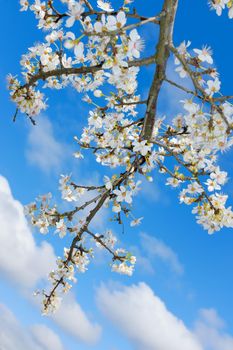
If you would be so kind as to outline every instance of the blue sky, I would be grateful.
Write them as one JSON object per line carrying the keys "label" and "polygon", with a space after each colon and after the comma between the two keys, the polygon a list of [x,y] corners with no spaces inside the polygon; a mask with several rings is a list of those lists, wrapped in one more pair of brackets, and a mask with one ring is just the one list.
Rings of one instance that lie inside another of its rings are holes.
{"label": "blue sky", "polygon": [[[99,254],[96,262],[85,275],[80,275],[71,295],[66,301],[67,323],[62,320],[61,314],[53,319],[42,317],[38,307],[31,295],[33,287],[29,277],[35,269],[40,276],[47,270],[46,259],[62,253],[62,245],[54,236],[48,237],[47,246],[43,246],[44,237],[28,228],[22,218],[22,205],[32,201],[39,194],[51,191],[59,199],[57,188],[60,173],[71,173],[79,179],[85,178],[99,182],[104,171],[88,158],[82,163],[70,157],[76,148],[72,136],[79,134],[87,116],[87,107],[73,89],[49,93],[49,107],[39,119],[35,128],[20,114],[16,122],[12,122],[15,108],[6,89],[6,74],[18,74],[20,70],[19,61],[22,54],[32,45],[43,37],[36,27],[36,21],[31,13],[20,13],[18,1],[0,1],[2,8],[1,14],[2,52],[0,58],[1,89],[0,102],[0,144],[2,152],[0,174],[0,191],[2,195],[0,201],[0,223],[1,227],[0,270],[2,277],[0,283],[0,327],[5,334],[18,334],[21,346],[40,350],[61,349],[99,349],[103,350],[156,349],[137,334],[147,324],[147,339],[153,338],[153,327],[159,330],[163,319],[167,326],[167,333],[178,335],[183,332],[190,338],[190,349],[217,350],[229,350],[233,348],[232,296],[233,292],[232,270],[233,260],[233,240],[232,229],[225,229],[210,236],[197,225],[189,207],[178,204],[177,191],[166,188],[162,175],[156,175],[154,183],[145,185],[144,189],[135,202],[135,213],[144,216],[143,224],[132,231],[127,223],[124,234],[115,226],[115,232],[120,240],[138,254],[138,264],[132,278],[112,274],[108,265],[110,257]],[[225,15],[218,17],[209,9],[206,0],[196,0],[191,6],[189,1],[180,1],[173,40],[177,45],[184,40],[192,40],[192,47],[200,47],[206,43],[213,48],[215,63],[220,73],[223,93],[232,94],[233,71],[232,66],[232,43],[233,23]],[[164,85],[159,108],[159,112],[168,116],[180,109],[179,102],[183,95]],[[229,171],[230,178],[225,190],[233,202],[232,178],[233,172],[232,151],[222,155],[221,165]],[[150,26],[142,32],[149,44],[144,55],[149,53],[154,44],[154,28]],[[157,13],[156,8],[152,11],[152,1],[148,1],[146,5],[139,0],[135,2],[141,14]],[[140,90],[147,91],[152,69],[140,76]],[[106,225],[110,225],[105,211],[96,224],[96,230],[100,231]],[[47,344],[41,344],[37,337],[49,339]],[[171,60],[168,72],[174,76]],[[182,320],[185,325],[181,330],[178,320]],[[93,346],[88,345],[88,339],[93,341]],[[184,344],[176,339],[174,344]],[[29,249],[23,251],[26,243]],[[21,202],[16,205],[14,198]],[[20,262],[26,254],[25,262]],[[161,339],[164,331],[161,327]],[[9,346],[5,350],[14,349]],[[165,350],[162,346],[157,350]]]}

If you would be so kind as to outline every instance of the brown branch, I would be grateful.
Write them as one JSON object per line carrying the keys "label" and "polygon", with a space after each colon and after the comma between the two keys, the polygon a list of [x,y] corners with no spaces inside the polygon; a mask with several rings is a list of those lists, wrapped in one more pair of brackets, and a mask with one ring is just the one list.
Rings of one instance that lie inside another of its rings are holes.
{"label": "brown branch", "polygon": [[101,196],[101,194],[98,195],[90,200],[85,202],[84,204],[78,207],[74,207],[76,208],[74,210],[65,212],[61,214],[57,213],[53,214],[48,214],[51,216],[55,216],[63,218],[66,217],[71,221],[72,220],[74,215],[80,211],[83,210],[90,205],[96,202]]}
{"label": "brown branch", "polygon": [[134,125],[141,125],[143,123],[144,119],[145,118],[141,118],[137,120],[132,122],[129,124],[121,126],[119,125],[118,124],[117,129],[122,130],[126,128],[128,128]]}
{"label": "brown branch", "polygon": [[157,106],[158,98],[161,88],[163,82],[165,78],[166,67],[169,56],[169,45],[172,43],[173,29],[175,18],[178,2],[178,0],[165,0],[164,3],[162,13],[165,15],[161,17],[160,24],[160,29],[159,40],[157,45],[155,57],[156,65],[156,69],[152,84],[150,90],[147,103],[147,108],[146,113],[145,120],[142,132],[142,138],[147,139],[147,140],[151,138],[155,121],[155,115],[157,110]]}
{"label": "brown branch", "polygon": [[[93,209],[91,209],[85,220],[85,222],[76,235],[72,241],[69,252],[68,256],[64,262],[64,266],[67,267],[72,260],[73,253],[77,246],[77,242],[81,240],[82,235],[86,232],[91,235],[98,241],[96,236],[91,234],[91,231],[89,230],[89,226],[92,221],[104,204],[106,200],[111,194],[113,189],[117,188],[117,187],[123,183],[125,179],[133,173],[137,172],[139,167],[145,162],[145,157],[136,158],[132,163],[129,169],[120,175],[119,178],[114,181],[112,190],[108,190],[104,191],[103,193],[99,195],[99,199],[97,203]],[[56,283],[49,295],[45,295],[47,299],[45,305],[45,309],[48,308],[52,297],[59,286],[64,283],[64,279],[62,276]],[[124,258],[118,256],[106,246],[102,244],[105,242],[99,242],[112,254],[114,259],[119,259]]]}
{"label": "brown branch", "polygon": [[106,186],[103,185],[99,186],[86,186],[78,185],[73,182],[71,182],[71,185],[75,188],[77,188],[86,189],[87,191],[98,190],[102,189]]}
{"label": "brown branch", "polygon": [[176,56],[183,66],[184,69],[188,74],[189,75],[196,90],[196,94],[199,90],[204,96],[206,95],[206,100],[207,102],[210,98],[211,97],[207,96],[202,88],[194,74],[194,73],[190,67],[189,68],[189,63],[188,63],[183,55],[181,55],[177,49],[177,47],[176,49],[172,43],[169,46],[170,51]]}
{"label": "brown branch", "polygon": [[85,5],[86,5],[91,12],[95,11],[94,10],[94,9],[88,0],[84,0]]}
{"label": "brown branch", "polygon": [[84,231],[86,232],[91,236],[95,239],[94,240],[98,242],[103,247],[112,255],[113,255],[113,260],[125,261],[125,257],[123,256],[116,255],[114,251],[110,248],[105,243],[101,238],[93,233],[89,230]]}
{"label": "brown branch", "polygon": [[[100,18],[103,15],[111,15],[116,16],[121,9],[117,10],[119,11],[114,11],[110,13],[105,11],[101,11],[91,10],[83,13],[82,16],[83,17],[89,16],[91,15],[95,15]],[[131,12],[133,13],[125,13],[125,15],[129,18],[137,19],[141,21],[147,20],[149,17],[144,16],[140,15],[135,11]],[[155,23],[159,24],[159,21],[155,22]]]}
{"label": "brown branch", "polygon": [[167,78],[165,78],[164,81],[165,81],[171,85],[172,85],[177,88],[189,94],[191,94],[203,100],[204,99],[203,96],[197,94],[196,92],[185,87]]}
{"label": "brown branch", "polygon": [[[84,74],[95,73],[101,70],[103,70],[102,66],[104,65],[102,64],[98,64],[100,65],[92,66],[88,67],[88,66],[66,68],[64,67],[57,69],[52,70],[47,72],[41,71],[34,75],[30,77],[29,81],[25,84],[20,87],[19,89],[29,88],[29,87],[34,85],[37,81],[41,80],[45,80],[50,77],[59,77],[63,75],[69,76],[68,75]],[[128,61],[128,65],[130,67],[139,67],[141,66],[153,64],[155,61],[154,55],[149,57],[143,58],[139,60]]]}
{"label": "brown branch", "polygon": [[216,102],[225,102],[227,100],[232,100],[233,99],[233,95],[225,95],[227,96],[222,96],[213,98],[212,100]]}
{"label": "brown branch", "polygon": [[158,160],[156,160],[156,162],[159,166],[161,170],[162,169],[172,177],[178,180],[183,182],[186,181],[190,181],[195,180],[195,178],[186,176],[185,177],[182,173],[181,176],[179,176],[174,173],[170,170],[163,164]]}

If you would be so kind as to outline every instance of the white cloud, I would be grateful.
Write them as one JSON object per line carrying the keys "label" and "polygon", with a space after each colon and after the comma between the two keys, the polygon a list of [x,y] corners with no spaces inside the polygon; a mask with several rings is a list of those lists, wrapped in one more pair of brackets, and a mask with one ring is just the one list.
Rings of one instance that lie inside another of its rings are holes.
{"label": "white cloud", "polygon": [[113,284],[112,288],[102,285],[97,291],[97,303],[101,311],[128,339],[131,343],[133,348],[137,350],[233,350],[233,336],[225,331],[226,326],[224,320],[221,319],[215,309],[200,309],[199,316],[194,325],[194,329],[188,329],[182,321],[169,311],[163,301],[157,296],[153,292],[144,282],[137,285],[133,285],[129,287],[123,287],[118,284]]}
{"label": "white cloud", "polygon": [[[13,198],[8,182],[4,177],[0,176],[0,266],[0,270],[5,276],[9,280],[22,288],[25,295],[43,279],[47,279],[47,275],[55,266],[55,262],[56,258],[52,246],[44,241],[41,245],[37,245],[31,232],[24,215],[22,204]],[[100,333],[100,326],[91,323],[85,313],[76,301],[74,297],[70,296],[70,299],[64,301],[60,310],[54,318],[54,321],[63,329],[67,332],[75,336],[79,340],[89,343],[93,343],[98,340]]]}
{"label": "white cloud", "polygon": [[101,333],[101,327],[96,324],[92,324],[88,319],[86,315],[79,305],[75,300],[73,295],[70,293],[68,297],[64,299],[59,310],[52,316],[56,323],[64,330],[68,332],[73,336],[86,343],[90,345],[95,344],[99,340]]}
{"label": "white cloud", "polygon": [[13,313],[4,305],[0,303],[0,350],[55,350],[64,350],[60,339],[56,333],[46,326],[39,324],[35,325],[30,328],[26,328],[22,326]]}
{"label": "white cloud", "polygon": [[62,162],[66,156],[67,150],[67,146],[57,141],[54,134],[53,127],[50,121],[46,117],[42,116],[39,120],[37,125],[31,127],[28,138],[28,148],[26,152],[26,156],[28,160],[31,164],[35,165],[40,168],[45,172],[49,172],[53,170],[59,170]]}
{"label": "white cloud", "polygon": [[161,240],[158,239],[145,233],[141,233],[140,235],[141,241],[141,245],[145,252],[148,256],[150,260],[157,257],[158,258],[162,260],[169,265],[172,270],[178,274],[182,274],[184,271],[183,265],[180,262],[176,253],[168,246]]}
{"label": "white cloud", "polygon": [[106,317],[119,328],[122,332],[132,343],[134,349],[141,350],[203,350],[195,335],[185,326],[183,322],[170,312],[162,301],[153,292],[145,283],[122,288],[123,289],[111,291],[105,286],[99,287],[97,294],[97,302],[101,310]]}
{"label": "white cloud", "polygon": [[233,350],[233,337],[224,331],[225,323],[218,315],[215,309],[200,309],[200,315],[199,319],[195,322],[195,334],[199,339],[203,346],[205,350]]}
{"label": "white cloud", "polygon": [[34,287],[39,280],[46,277],[49,272],[55,265],[55,256],[52,246],[46,242],[42,242],[42,245],[37,245],[33,237],[24,215],[22,204],[13,198],[8,182],[4,177],[0,176],[0,243],[0,271],[10,280],[24,288]]}
{"label": "white cloud", "polygon": [[46,326],[42,324],[36,324],[32,326],[31,325],[30,329],[34,339],[43,349],[50,350],[62,350],[64,349],[59,337],[51,329]]}
{"label": "white cloud", "polygon": [[200,309],[199,312],[199,317],[200,315],[199,321],[204,322],[213,328],[218,329],[224,328],[225,324],[225,323],[219,316],[216,310],[212,308],[208,308],[210,309]]}

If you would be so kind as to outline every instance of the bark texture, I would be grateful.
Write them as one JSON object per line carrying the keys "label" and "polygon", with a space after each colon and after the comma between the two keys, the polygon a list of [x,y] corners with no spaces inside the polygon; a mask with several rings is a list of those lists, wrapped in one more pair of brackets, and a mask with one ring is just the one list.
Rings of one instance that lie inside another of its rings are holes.
{"label": "bark texture", "polygon": [[155,56],[156,68],[152,84],[150,88],[149,94],[147,102],[147,107],[144,124],[142,132],[142,138],[147,140],[151,140],[157,109],[158,99],[162,84],[166,77],[165,74],[170,51],[169,48],[173,41],[173,30],[175,19],[178,2],[178,0],[165,0],[163,6],[160,22],[160,28],[158,44],[157,44]]}

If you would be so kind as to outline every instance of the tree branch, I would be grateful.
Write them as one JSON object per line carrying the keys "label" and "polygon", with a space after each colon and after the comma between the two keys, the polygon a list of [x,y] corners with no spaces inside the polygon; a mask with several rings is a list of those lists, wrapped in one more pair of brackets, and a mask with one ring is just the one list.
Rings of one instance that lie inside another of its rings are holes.
{"label": "tree branch", "polygon": [[[98,64],[100,65],[92,66],[73,67],[67,68],[63,67],[61,68],[52,70],[47,72],[41,71],[31,77],[28,82],[20,87],[19,89],[29,88],[29,87],[34,85],[37,81],[42,80],[46,80],[47,78],[57,76],[55,77],[60,77],[63,75],[69,76],[67,75],[84,74],[95,73],[101,70],[103,70],[102,66],[104,65],[102,64]],[[141,66],[153,64],[155,61],[154,55],[149,57],[143,58],[139,60],[129,61],[128,64],[129,67],[139,67]]]}
{"label": "tree branch", "polygon": [[155,57],[156,64],[156,69],[152,84],[150,90],[147,103],[147,108],[146,113],[145,120],[142,132],[142,138],[146,139],[150,139],[152,135],[157,107],[158,98],[162,84],[165,78],[166,67],[169,56],[169,45],[172,43],[173,29],[175,18],[178,2],[178,0],[165,0],[162,11],[165,15],[161,17],[160,24],[160,29],[159,40],[157,45]]}

